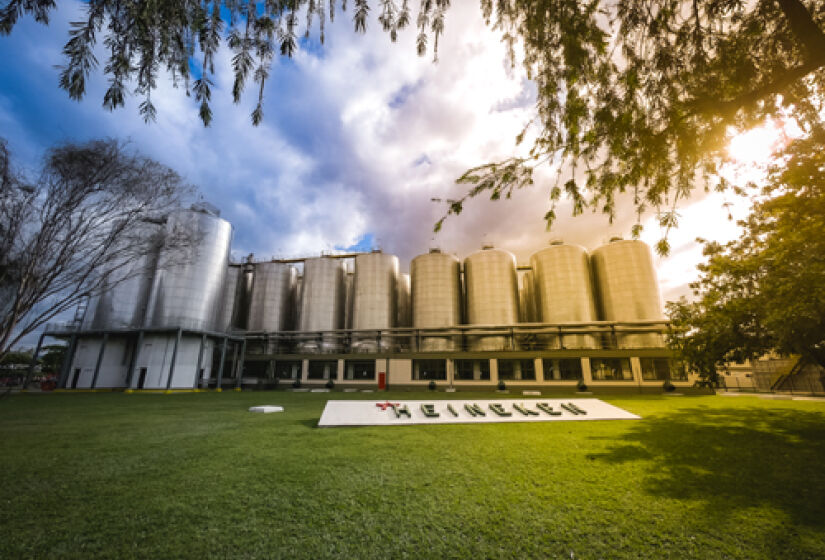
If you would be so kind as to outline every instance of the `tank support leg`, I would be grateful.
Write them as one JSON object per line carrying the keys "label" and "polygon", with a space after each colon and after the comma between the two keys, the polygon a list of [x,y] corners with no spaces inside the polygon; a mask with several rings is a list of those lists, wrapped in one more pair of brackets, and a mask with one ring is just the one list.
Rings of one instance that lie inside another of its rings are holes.
{"label": "tank support leg", "polygon": [[141,350],[143,345],[144,331],[140,330],[138,332],[134,350],[132,356],[127,374],[126,383],[127,390],[132,388],[132,381],[134,376],[134,372],[138,362]]}
{"label": "tank support leg", "polygon": [[240,356],[238,362],[236,374],[236,383],[235,388],[238,389],[241,387],[242,377],[245,358],[246,346],[246,340],[244,337],[241,347]]}
{"label": "tank support leg", "polygon": [[195,375],[195,380],[193,386],[194,389],[198,389],[200,385],[201,381],[201,370],[203,358],[204,349],[206,344],[206,334],[202,334],[200,346],[198,356]]}
{"label": "tank support leg", "polygon": [[221,350],[219,367],[218,374],[216,389],[221,389],[225,360],[227,345],[227,337],[223,337],[222,346]]}
{"label": "tank support leg", "polygon": [[170,390],[175,369],[178,349],[181,339],[182,334],[182,330],[177,328],[175,343],[173,349],[172,357],[166,386],[166,391]]}
{"label": "tank support leg", "polygon": [[104,355],[105,350],[108,340],[108,333],[104,333],[102,338],[100,350],[98,356],[96,363],[93,377],[91,385],[91,389],[95,389],[99,375],[100,369]]}
{"label": "tank support leg", "polygon": [[65,388],[67,383],[75,350],[77,338],[77,334],[72,334],[67,348],[64,354],[63,362],[61,365],[61,372],[58,384],[58,388]]}

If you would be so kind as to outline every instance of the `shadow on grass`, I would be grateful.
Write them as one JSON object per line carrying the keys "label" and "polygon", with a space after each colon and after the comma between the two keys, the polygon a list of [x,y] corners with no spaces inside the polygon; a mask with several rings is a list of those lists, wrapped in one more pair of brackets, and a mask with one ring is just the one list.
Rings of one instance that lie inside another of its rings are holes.
{"label": "shadow on grass", "polygon": [[701,501],[710,519],[723,519],[739,510],[765,505],[780,510],[794,523],[812,527],[825,527],[825,414],[793,410],[766,410],[694,408],[646,419],[639,423],[613,447],[605,453],[589,456],[592,460],[616,463],[644,460],[653,462],[649,474],[639,482],[644,491],[659,497]]}

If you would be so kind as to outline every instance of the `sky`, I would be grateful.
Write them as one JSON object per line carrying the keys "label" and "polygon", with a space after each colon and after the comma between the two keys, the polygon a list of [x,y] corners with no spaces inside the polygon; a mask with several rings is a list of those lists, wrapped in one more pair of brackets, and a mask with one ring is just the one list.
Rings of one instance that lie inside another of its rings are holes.
{"label": "sky", "polygon": [[[537,170],[535,185],[504,201],[472,200],[461,215],[448,218],[438,235],[431,230],[445,208],[430,199],[459,197],[466,188],[454,182],[469,167],[515,155],[515,138],[532,115],[536,92],[521,66],[510,67],[498,33],[485,26],[477,3],[455,3],[447,13],[445,34],[440,41],[438,64],[415,53],[415,30],[404,30],[395,45],[381,29],[374,9],[365,35],[353,33],[351,13],[340,14],[327,29],[325,45],[300,50],[293,59],[275,58],[264,96],[264,123],[254,128],[249,119],[257,93],[249,87],[240,105],[232,104],[230,54],[225,47],[218,54],[212,98],[213,124],[205,129],[199,121],[196,102],[164,77],[153,95],[158,121],[146,125],[137,110],[140,98],[128,97],[126,107],[110,113],[101,107],[107,80],[99,72],[92,74],[84,100],[76,102],[57,86],[62,47],[68,36],[69,22],[82,17],[82,2],[61,2],[48,27],[24,18],[0,44],[0,132],[21,167],[34,170],[47,147],[61,141],[81,141],[102,137],[128,139],[137,150],[175,169],[197,188],[204,199],[217,206],[234,227],[233,256],[238,259],[252,252],[256,258],[311,256],[324,252],[380,248],[399,257],[402,271],[408,271],[410,259],[434,246],[463,258],[487,243],[514,252],[520,264],[555,238],[593,249],[617,235],[628,238],[636,216],[629,200],[619,204],[619,215],[612,225],[599,213],[571,218],[569,203],[561,205],[553,231],[547,233],[543,219],[553,178],[550,169]],[[744,201],[701,193],[681,208],[681,226],[670,234],[671,256],[655,258],[664,301],[688,294],[702,250],[695,237],[725,241],[739,234],[734,220],[744,218],[749,207]],[[653,216],[647,216],[642,239],[652,245],[662,236]]]}

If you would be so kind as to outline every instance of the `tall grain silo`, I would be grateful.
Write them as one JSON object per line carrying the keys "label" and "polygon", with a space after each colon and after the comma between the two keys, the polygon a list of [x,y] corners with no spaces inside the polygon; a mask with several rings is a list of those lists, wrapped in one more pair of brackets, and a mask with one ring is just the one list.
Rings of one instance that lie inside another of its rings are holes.
{"label": "tall grain silo", "polygon": [[[304,265],[298,326],[298,331],[309,332],[338,330],[344,328],[344,317],[345,295],[344,286],[345,268],[342,260],[329,257],[306,258]],[[316,338],[303,340],[299,345],[299,350],[309,352],[332,352],[341,350],[337,335],[327,334]]]}
{"label": "tall grain silo", "polygon": [[[416,328],[448,328],[461,324],[461,291],[459,275],[460,267],[458,259],[454,256],[442,253],[439,249],[431,249],[429,253],[416,256],[410,263],[411,289],[412,326]],[[425,352],[457,350],[459,341],[453,335],[425,335],[420,338],[418,349]]]}
{"label": "tall grain silo", "polygon": [[[556,242],[532,255],[530,261],[534,276],[534,290],[539,318],[542,323],[580,323],[596,321],[597,317],[591,279],[590,267],[586,250],[579,246]],[[549,348],[598,348],[597,339],[592,335],[567,335],[560,341],[555,337],[550,337]]]}
{"label": "tall grain silo", "polygon": [[[515,256],[507,251],[495,249],[491,246],[485,246],[482,250],[472,254],[465,259],[464,266],[468,324],[493,326],[518,324],[519,315],[518,290]],[[516,341],[509,341],[508,337],[496,335],[479,335],[470,337],[470,349],[477,351],[491,351],[509,349]]]}
{"label": "tall grain silo", "polygon": [[[591,259],[601,318],[607,321],[629,321],[664,320],[659,289],[651,251],[645,243],[635,240],[612,239],[611,242],[593,251]],[[660,334],[631,334],[618,336],[617,344],[621,348],[656,347],[664,345]]]}
{"label": "tall grain silo", "polygon": [[287,263],[269,262],[262,262],[255,265],[254,276],[249,307],[248,323],[247,330],[272,332],[292,330],[293,307],[294,303],[293,299],[297,274],[295,268]]}
{"label": "tall grain silo", "polygon": [[150,327],[216,330],[223,299],[225,277],[227,272],[232,228],[230,224],[213,213],[201,209],[180,210],[169,215],[166,226],[166,239],[185,239],[185,246],[166,245],[161,250],[152,290],[148,322]]}
{"label": "tall grain silo", "polygon": [[[387,329],[396,326],[397,302],[398,260],[396,256],[374,251],[370,253],[360,254],[355,257],[355,272],[353,285],[352,314],[352,330],[377,329]],[[392,340],[372,334],[353,335],[353,349],[365,351],[385,350],[392,348]]]}

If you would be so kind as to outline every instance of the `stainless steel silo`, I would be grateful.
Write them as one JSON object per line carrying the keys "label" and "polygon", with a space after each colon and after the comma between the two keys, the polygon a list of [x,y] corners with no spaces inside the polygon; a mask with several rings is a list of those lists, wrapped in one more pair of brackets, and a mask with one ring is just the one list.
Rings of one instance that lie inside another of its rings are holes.
{"label": "stainless steel silo", "polygon": [[[413,259],[410,266],[411,287],[412,325],[417,328],[445,328],[457,326],[461,321],[461,291],[459,277],[459,262],[456,257],[443,253],[437,249],[431,249],[429,253],[420,255]],[[446,351],[458,349],[458,337],[447,335],[426,335],[421,337],[418,347],[419,351]]]}
{"label": "stainless steel silo", "polygon": [[407,327],[411,326],[411,275],[406,273],[402,273],[398,275],[397,296],[397,316],[396,325],[400,327]]}
{"label": "stainless steel silo", "polygon": [[294,267],[286,263],[268,262],[264,262],[255,264],[255,268],[248,315],[248,330],[272,332],[292,330],[293,298],[296,282],[297,273]]}
{"label": "stainless steel silo", "polygon": [[[537,252],[531,256],[530,261],[533,272],[534,290],[539,321],[545,323],[576,323],[597,321],[596,309],[591,281],[591,275],[587,251],[579,246],[555,242],[548,247]],[[561,341],[556,337],[549,337],[548,343],[550,348],[598,348],[596,336],[588,335],[566,335]]]}
{"label": "stainless steel silo", "polygon": [[166,245],[161,249],[157,272],[154,279],[148,317],[148,326],[154,327],[202,330],[216,330],[221,307],[227,270],[232,230],[231,224],[212,213],[195,209],[173,212],[168,218],[165,231],[166,239],[184,239],[185,246]]}
{"label": "stainless steel silo", "polygon": [[[298,330],[306,332],[328,331],[342,329],[344,325],[345,292],[344,287],[345,268],[342,260],[329,257],[307,258],[304,267],[301,294]],[[299,350],[307,352],[332,352],[340,350],[340,343],[337,336],[329,334],[302,340],[299,344]]]}
{"label": "stainless steel silo", "polygon": [[[519,318],[518,287],[514,255],[506,251],[496,249],[487,245],[482,250],[472,254],[465,259],[464,266],[468,324],[493,326],[517,324]],[[510,349],[516,343],[505,336],[491,335],[470,336],[470,350],[487,351]]]}
{"label": "stainless steel silo", "polygon": [[537,313],[535,304],[533,276],[532,271],[525,271],[521,278],[519,293],[520,317],[520,322],[529,323],[538,322]]}
{"label": "stainless steel silo", "polygon": [[238,299],[240,291],[239,280],[243,274],[243,267],[238,265],[230,265],[227,269],[223,293],[223,300],[217,325],[219,331],[229,332],[236,323],[235,319],[238,309]]}
{"label": "stainless steel silo", "polygon": [[[601,318],[607,321],[628,321],[663,320],[663,315],[659,289],[651,251],[647,245],[641,241],[614,239],[609,243],[593,251],[591,259]],[[661,334],[632,334],[618,336],[617,344],[621,348],[654,347],[663,346]]]}
{"label": "stainless steel silo", "polygon": [[[396,326],[398,272],[399,264],[396,256],[374,251],[370,253],[360,254],[355,257],[355,272],[353,285],[352,312],[352,330],[375,329],[387,329]],[[392,347],[392,340],[377,334],[367,334],[363,335],[353,335],[352,349],[363,351],[385,350]]]}
{"label": "stainless steel silo", "polygon": [[152,284],[157,264],[160,246],[161,226],[153,223],[145,223],[137,227],[135,243],[140,246],[132,249],[136,255],[130,262],[110,272],[104,280],[100,294],[91,300],[84,322],[84,328],[107,330],[135,328],[143,326],[146,316]]}

